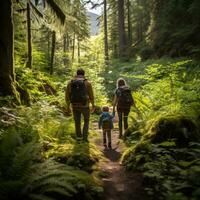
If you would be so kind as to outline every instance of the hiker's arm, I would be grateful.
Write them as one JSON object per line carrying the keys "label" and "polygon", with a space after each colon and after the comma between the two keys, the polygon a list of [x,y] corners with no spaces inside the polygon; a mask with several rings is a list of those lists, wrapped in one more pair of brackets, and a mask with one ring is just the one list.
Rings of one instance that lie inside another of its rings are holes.
{"label": "hiker's arm", "polygon": [[115,111],[113,110],[111,117],[113,119],[115,116]]}
{"label": "hiker's arm", "polygon": [[117,104],[117,97],[115,93],[113,101],[113,112],[115,112],[115,108]]}
{"label": "hiker's arm", "polygon": [[88,93],[90,102],[92,105],[93,108],[94,106],[94,95],[92,86],[88,81]]}
{"label": "hiker's arm", "polygon": [[70,107],[70,84],[69,82],[65,91],[65,100],[67,107],[68,110]]}
{"label": "hiker's arm", "polygon": [[98,125],[99,127],[100,130],[102,126],[102,114],[99,119]]}

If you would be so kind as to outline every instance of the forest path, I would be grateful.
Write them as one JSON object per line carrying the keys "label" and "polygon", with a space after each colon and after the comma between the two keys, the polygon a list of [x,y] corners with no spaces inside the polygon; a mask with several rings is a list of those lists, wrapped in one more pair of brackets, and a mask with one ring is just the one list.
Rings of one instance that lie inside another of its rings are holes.
{"label": "forest path", "polygon": [[108,149],[103,146],[102,135],[101,130],[98,129],[98,123],[93,121],[92,128],[94,131],[99,133],[97,137],[92,140],[103,153],[106,159],[102,161],[100,161],[99,166],[104,176],[102,179],[103,183],[104,193],[102,200],[144,200],[146,199],[144,190],[142,186],[143,179],[141,174],[139,173],[135,173],[127,172],[124,168],[120,163],[120,159],[122,154],[124,150],[123,143],[118,139],[119,133],[118,134],[118,129],[113,129],[112,132],[112,149]]}

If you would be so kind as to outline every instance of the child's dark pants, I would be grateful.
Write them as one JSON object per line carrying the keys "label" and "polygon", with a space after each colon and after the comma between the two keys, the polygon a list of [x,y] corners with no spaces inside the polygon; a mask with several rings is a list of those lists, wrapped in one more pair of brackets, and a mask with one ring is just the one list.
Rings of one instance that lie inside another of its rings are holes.
{"label": "child's dark pants", "polygon": [[108,139],[108,144],[111,148],[111,129],[103,129],[103,142],[105,146],[107,141]]}

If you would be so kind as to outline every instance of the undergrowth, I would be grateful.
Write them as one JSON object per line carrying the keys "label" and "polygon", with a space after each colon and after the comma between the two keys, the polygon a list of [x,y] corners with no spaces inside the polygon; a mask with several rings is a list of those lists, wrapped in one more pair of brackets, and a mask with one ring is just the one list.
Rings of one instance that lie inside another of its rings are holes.
{"label": "undergrowth", "polygon": [[[148,61],[144,63],[137,61],[130,65],[127,63],[120,64],[127,67],[116,66],[110,67],[110,72],[114,77],[119,70],[120,76],[124,77],[133,90],[133,95],[136,103],[137,109],[132,109],[129,120],[131,125],[129,129],[125,132],[124,139],[126,143],[129,147],[122,157],[122,161],[128,170],[138,171],[143,173],[144,179],[144,185],[148,194],[150,199],[176,200],[191,199],[196,200],[200,198],[200,194],[199,190],[200,184],[199,178],[200,160],[199,154],[200,140],[200,126],[199,122],[200,96],[200,70],[199,63],[195,61],[182,59],[176,60],[163,59],[156,61]],[[114,87],[110,85],[110,94]]]}
{"label": "undergrowth", "polygon": [[75,139],[72,118],[66,118],[59,109],[44,102],[39,102],[31,107],[25,107],[23,106],[11,109],[5,108],[1,108],[0,150],[0,199],[6,200],[15,199],[81,199],[93,199],[100,198],[102,191],[101,184],[97,177],[93,176],[93,167],[101,157],[101,153],[96,149],[94,145],[84,143],[78,144]]}

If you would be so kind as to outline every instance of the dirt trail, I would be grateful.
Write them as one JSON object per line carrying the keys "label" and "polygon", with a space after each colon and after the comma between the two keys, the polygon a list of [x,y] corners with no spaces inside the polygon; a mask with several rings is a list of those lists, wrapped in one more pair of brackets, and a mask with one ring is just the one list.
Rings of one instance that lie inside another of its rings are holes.
{"label": "dirt trail", "polygon": [[[102,199],[103,200],[143,200],[147,199],[144,194],[145,193],[142,186],[142,181],[143,181],[142,177],[140,173],[133,173],[125,171],[124,167],[120,164],[120,160],[123,149],[122,145],[119,142],[118,135],[118,131],[119,130],[115,129],[112,132],[112,149],[107,149],[102,145],[102,141],[101,134],[99,134],[100,136],[94,140],[94,141],[97,146],[103,153],[107,159],[105,160],[107,161],[101,161],[99,164],[102,171],[104,172],[105,176],[102,180],[104,185],[104,195]],[[97,123],[93,123],[93,130],[94,130],[99,132]]]}

